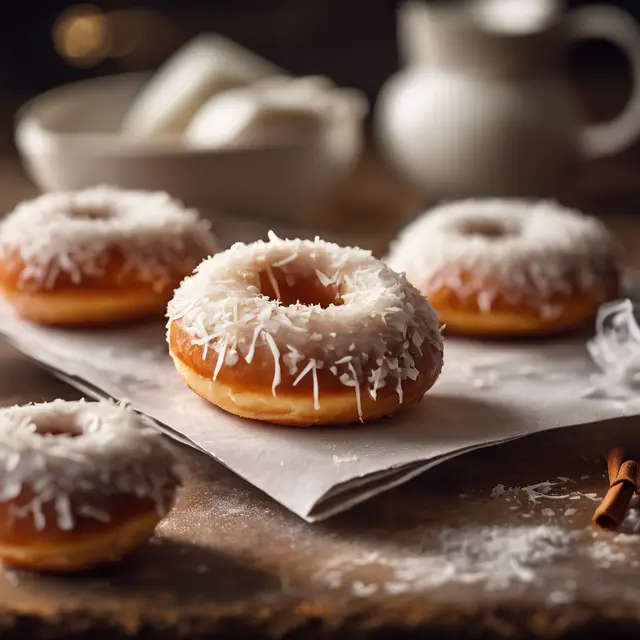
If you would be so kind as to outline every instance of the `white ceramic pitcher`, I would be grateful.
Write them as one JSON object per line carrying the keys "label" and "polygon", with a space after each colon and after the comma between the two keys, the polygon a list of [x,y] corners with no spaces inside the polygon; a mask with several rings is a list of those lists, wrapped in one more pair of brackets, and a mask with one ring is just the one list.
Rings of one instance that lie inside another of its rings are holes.
{"label": "white ceramic pitcher", "polygon": [[[435,198],[489,195],[535,197],[552,195],[586,160],[615,153],[632,143],[640,135],[640,30],[626,12],[607,6],[584,7],[564,14],[553,0],[477,0],[473,2],[409,2],[401,8],[399,16],[399,41],[408,67],[390,79],[381,92],[376,113],[379,138],[388,158],[404,175]],[[587,125],[582,110],[563,71],[563,58],[569,46],[582,38],[604,38],[619,45],[629,57],[633,76],[633,92],[624,110],[613,121]]]}

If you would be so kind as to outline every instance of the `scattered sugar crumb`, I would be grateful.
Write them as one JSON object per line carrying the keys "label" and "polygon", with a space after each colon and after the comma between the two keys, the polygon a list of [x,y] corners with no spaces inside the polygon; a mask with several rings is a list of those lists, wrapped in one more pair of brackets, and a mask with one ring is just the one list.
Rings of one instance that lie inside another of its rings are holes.
{"label": "scattered sugar crumb", "polygon": [[554,510],[549,508],[544,508],[546,509],[542,509],[541,513],[543,516],[550,517],[554,516],[555,514]]}
{"label": "scattered sugar crumb", "polygon": [[348,455],[342,456],[334,455],[333,454],[332,459],[334,463],[344,463],[355,462],[359,460],[358,456],[354,454],[355,455]]}
{"label": "scattered sugar crumb", "polygon": [[410,590],[410,585],[406,583],[398,582],[388,582],[385,586],[386,592],[391,595],[398,595],[406,592]]}
{"label": "scattered sugar crumb", "polygon": [[569,508],[564,511],[564,516],[569,517],[574,515],[577,513],[577,509],[571,508]]}
{"label": "scattered sugar crumb", "polygon": [[16,572],[11,570],[4,570],[3,574],[6,582],[15,587],[19,585],[20,581],[18,576]]}
{"label": "scattered sugar crumb", "polygon": [[[331,561],[327,567],[315,574],[315,579],[332,588],[349,588],[354,595],[367,596],[377,592],[392,594],[418,591],[438,587],[446,583],[481,584],[488,590],[506,589],[514,582],[533,583],[538,579],[536,569],[569,555],[581,533],[569,532],[554,526],[522,526],[514,527],[473,525],[460,528],[446,528],[428,534],[407,553],[388,555],[380,551],[365,551],[348,553]],[[362,567],[380,567],[389,578],[381,584],[366,584],[356,575]]]}
{"label": "scattered sugar crumb", "polygon": [[640,511],[635,508],[631,508],[628,513],[624,523],[625,527],[629,527],[632,532],[636,534],[640,532]]}
{"label": "scattered sugar crumb", "polygon": [[617,549],[607,541],[596,541],[588,550],[588,555],[600,568],[608,568],[617,563],[627,562],[627,557],[625,553]]}
{"label": "scattered sugar crumb", "polygon": [[507,489],[503,484],[499,484],[494,487],[490,495],[493,498],[504,496],[511,497],[516,497],[520,494],[525,494],[531,504],[536,504],[541,499],[560,500],[568,498],[570,494],[551,494],[551,489],[559,484],[558,482],[549,481],[546,481],[522,487],[511,487]]}
{"label": "scattered sugar crumb", "polygon": [[590,479],[590,475],[586,474],[581,476],[580,475],[580,480],[586,480]]}
{"label": "scattered sugar crumb", "polygon": [[[372,550],[349,547],[340,555],[334,556],[313,578],[329,588],[345,590],[358,597],[367,597],[377,594],[397,595],[435,589],[447,584],[471,585],[476,584],[488,591],[503,590],[517,583],[544,585],[547,578],[546,570],[552,570],[557,563],[574,558],[583,558],[591,561],[596,569],[605,569],[615,564],[625,564],[634,568],[640,566],[640,561],[630,559],[628,555],[629,544],[636,543],[640,549],[640,540],[637,536],[621,534],[614,538],[583,529],[576,531],[553,525],[529,525],[524,523],[518,526],[490,526],[470,525],[457,528],[447,527],[436,530],[426,529],[406,546]],[[568,579],[547,596],[550,603],[559,605],[574,601],[578,584],[575,579]],[[379,582],[365,576],[372,570],[385,577]],[[545,508],[542,514],[553,514],[554,510]],[[524,519],[532,514],[521,514]]]}
{"label": "scattered sugar crumb", "polygon": [[506,491],[505,485],[501,484],[497,484],[492,490],[490,496],[492,498],[500,497],[504,495]]}
{"label": "scattered sugar crumb", "polygon": [[378,591],[379,587],[378,585],[374,583],[366,584],[361,581],[356,580],[352,583],[351,587],[354,594],[359,597],[366,597],[370,596],[374,594]]}
{"label": "scattered sugar crumb", "polygon": [[[551,481],[549,480],[526,486],[520,487],[511,487],[507,488],[504,484],[497,484],[491,491],[490,498],[503,498],[508,502],[514,499],[519,502],[519,495],[525,495],[531,504],[537,504],[543,500],[578,500],[584,498],[593,502],[600,502],[601,498],[598,494],[593,492],[587,493],[583,493],[575,490],[567,493],[552,493],[553,488],[558,486],[563,483],[575,483],[573,479],[562,476],[556,476],[557,481]],[[640,533],[640,511],[638,516],[637,528]]]}
{"label": "scattered sugar crumb", "polygon": [[341,572],[337,570],[328,571],[322,576],[324,584],[330,588],[337,589],[341,587],[343,581],[343,577]]}

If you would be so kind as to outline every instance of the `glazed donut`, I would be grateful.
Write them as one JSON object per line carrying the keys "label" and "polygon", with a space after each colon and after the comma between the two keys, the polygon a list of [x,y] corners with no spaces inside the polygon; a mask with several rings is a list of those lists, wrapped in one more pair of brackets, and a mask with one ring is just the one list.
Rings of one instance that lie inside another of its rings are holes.
{"label": "glazed donut", "polygon": [[180,376],[194,392],[226,411],[244,417],[292,426],[343,424],[382,417],[419,400],[436,380],[442,367],[443,347],[435,312],[427,300],[401,275],[396,274],[367,251],[356,248],[345,248],[320,240],[283,240],[270,233],[268,242],[239,243],[203,262],[191,277],[182,282],[168,308],[168,339],[170,352]]}
{"label": "glazed donut", "polygon": [[5,566],[41,571],[78,571],[119,560],[152,535],[157,524],[172,506],[179,482],[175,470],[175,456],[158,431],[144,425],[136,413],[124,406],[106,402],[68,402],[57,400],[50,403],[0,409],[0,559]]}
{"label": "glazed donut", "polygon": [[432,209],[409,225],[394,244],[386,261],[391,268],[406,273],[408,278],[431,301],[448,331],[482,337],[512,337],[551,334],[577,327],[593,318],[600,304],[617,296],[620,291],[620,270],[618,266],[618,248],[612,236],[599,221],[551,202],[530,203],[520,200],[487,199],[458,201]]}
{"label": "glazed donut", "polygon": [[21,316],[38,323],[52,325],[103,325],[163,315],[173,290],[185,276],[189,275],[201,260],[215,250],[216,245],[207,223],[166,194],[98,187],[83,191],[47,194],[18,206],[0,225],[0,290]]}

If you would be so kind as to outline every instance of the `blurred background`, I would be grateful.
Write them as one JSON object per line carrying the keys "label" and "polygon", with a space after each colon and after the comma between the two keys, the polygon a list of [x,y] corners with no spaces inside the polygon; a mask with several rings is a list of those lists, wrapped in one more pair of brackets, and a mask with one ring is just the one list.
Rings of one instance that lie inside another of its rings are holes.
{"label": "blurred background", "polygon": [[[395,0],[166,0],[150,0],[143,2],[116,0],[82,3],[61,0],[10,2],[0,23],[0,91],[9,95],[31,95],[65,82],[106,74],[155,68],[181,45],[201,31],[216,31],[246,46],[296,75],[327,74],[338,84],[359,88],[373,99],[386,78],[398,68]],[[624,76],[626,60],[614,46],[604,42],[591,42],[575,48],[569,63],[573,71],[595,77]],[[636,0],[618,0],[605,3],[622,7],[640,21],[640,2]],[[570,0],[564,4],[567,8],[604,3],[586,0]],[[448,0],[433,0],[431,4],[444,3]]]}
{"label": "blurred background", "polygon": [[[16,109],[28,98],[58,85],[88,78],[157,68],[185,43],[201,32],[217,32],[252,50],[295,75],[325,74],[337,84],[362,90],[374,105],[382,86],[400,67],[397,36],[397,1],[393,0],[164,0],[133,2],[122,0],[103,0],[87,3],[58,0],[33,0],[6,4],[0,26],[0,189],[5,189],[5,207],[36,192],[18,164],[13,138],[13,125]],[[327,207],[326,224],[348,225],[348,220],[400,221],[419,210],[428,201],[379,158],[371,132],[371,119],[369,115],[366,152],[347,189],[342,189]],[[631,93],[630,62],[616,46],[603,40],[590,40],[573,47],[563,64],[580,98],[589,121],[607,120],[620,111]],[[635,187],[638,176],[638,146],[610,159],[593,161],[566,193],[559,194],[567,203],[593,211],[634,210],[640,206],[640,190]],[[624,9],[635,22],[640,23],[640,0],[597,1],[569,0],[561,4],[568,10],[591,4],[606,4]],[[446,4],[456,0],[424,0],[429,5]],[[399,223],[389,227],[388,236],[394,232]],[[359,239],[359,229],[348,240]]]}

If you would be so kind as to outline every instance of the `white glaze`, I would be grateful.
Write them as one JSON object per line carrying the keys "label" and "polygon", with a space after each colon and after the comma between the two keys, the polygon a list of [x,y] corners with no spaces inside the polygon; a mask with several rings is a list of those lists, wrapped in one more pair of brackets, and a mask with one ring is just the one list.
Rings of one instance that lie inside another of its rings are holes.
{"label": "white glaze", "polygon": [[[173,321],[190,336],[193,344],[205,346],[205,353],[214,350],[218,357],[214,380],[222,366],[233,367],[241,358],[250,364],[258,350],[272,355],[274,364],[272,391],[275,396],[281,379],[281,370],[286,367],[297,383],[306,375],[314,376],[314,399],[316,408],[320,408],[321,394],[317,382],[317,370],[328,370],[347,387],[353,387],[360,411],[361,392],[368,392],[375,401],[378,389],[392,384],[402,403],[402,383],[417,378],[416,360],[422,355],[424,341],[441,350],[443,346],[436,314],[429,302],[403,276],[394,272],[366,251],[358,248],[345,248],[320,240],[283,240],[270,233],[268,242],[259,241],[248,245],[240,243],[202,263],[193,275],[182,283],[168,307],[169,327]],[[326,307],[304,304],[285,305],[262,294],[260,290],[259,272],[273,275],[273,269],[281,269],[281,276],[287,279],[317,277],[323,286],[335,287],[344,303]]]}
{"label": "white glaze", "polygon": [[[167,495],[172,493],[178,482],[175,472],[175,456],[160,433],[145,424],[131,408],[109,402],[71,402],[57,400],[53,402],[0,409],[0,503],[15,500],[25,490],[34,492],[33,498],[24,507],[12,509],[13,518],[31,517],[38,531],[53,525],[64,531],[73,529],[78,518],[90,518],[105,523],[111,516],[100,508],[101,496],[117,494],[129,494],[154,500],[162,516],[167,505]],[[56,515],[55,523],[46,522],[43,506],[53,503]],[[48,429],[67,431],[77,437],[43,433]],[[76,498],[80,492],[83,496],[81,504]],[[91,503],[91,495],[96,495],[96,504]]]}
{"label": "white glaze", "polygon": [[20,204],[0,223],[0,258],[9,259],[17,255],[26,264],[18,284],[23,288],[51,288],[60,274],[67,274],[76,284],[86,275],[100,274],[104,267],[105,250],[115,249],[120,252],[139,280],[149,282],[160,288],[166,285],[166,279],[172,269],[193,261],[192,254],[200,255],[214,252],[216,244],[208,222],[200,219],[194,210],[189,210],[164,192],[129,191],[102,186],[81,191],[50,193]]}
{"label": "white glaze", "polygon": [[[596,219],[547,201],[531,203],[523,200],[486,199],[458,201],[431,209],[405,228],[394,243],[386,261],[391,268],[406,273],[409,280],[427,295],[442,286],[452,288],[463,298],[475,297],[481,310],[490,311],[493,298],[499,293],[514,302],[531,305],[545,315],[555,311],[544,303],[557,293],[572,293],[572,281],[579,290],[599,295],[603,284],[603,276],[610,275],[616,263],[617,245],[605,226]],[[486,226],[505,234],[498,236],[469,233],[471,226],[477,230]],[[463,285],[460,278],[464,272],[469,280]]]}

